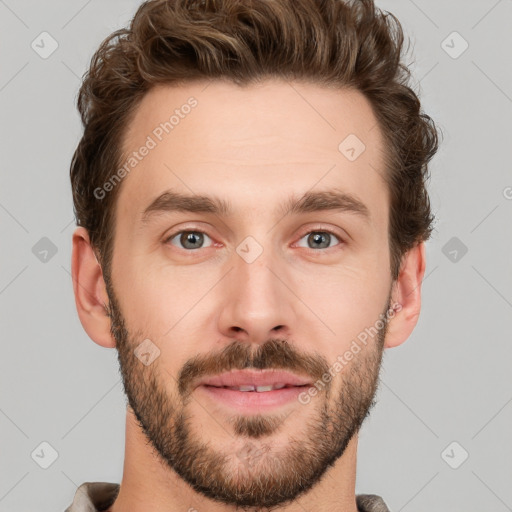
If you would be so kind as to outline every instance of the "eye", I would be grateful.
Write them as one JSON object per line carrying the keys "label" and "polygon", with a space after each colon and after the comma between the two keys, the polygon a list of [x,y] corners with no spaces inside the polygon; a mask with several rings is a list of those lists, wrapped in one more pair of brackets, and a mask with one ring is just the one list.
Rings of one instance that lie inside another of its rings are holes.
{"label": "eye", "polygon": [[177,246],[181,248],[190,250],[195,249],[199,249],[204,247],[205,237],[211,242],[210,237],[205,233],[201,231],[192,230],[190,231],[181,231],[176,233],[172,235],[166,239],[166,243],[169,242],[173,245]]}
{"label": "eye", "polygon": [[[337,244],[330,245],[335,240],[342,242],[341,238],[333,233],[329,231],[322,231],[312,231],[306,234],[301,240],[306,239],[307,248],[316,249],[323,249],[332,247]],[[304,248],[304,245],[298,245]]]}

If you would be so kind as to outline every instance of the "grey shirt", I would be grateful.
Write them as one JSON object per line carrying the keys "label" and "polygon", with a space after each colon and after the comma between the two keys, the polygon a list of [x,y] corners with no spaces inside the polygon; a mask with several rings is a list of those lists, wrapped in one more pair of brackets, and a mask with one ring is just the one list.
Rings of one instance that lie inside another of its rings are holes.
{"label": "grey shirt", "polygon": [[[119,492],[120,485],[115,483],[101,482],[86,482],[79,486],[75,494],[73,502],[64,512],[101,512],[107,510],[114,502]],[[368,494],[361,494],[356,496],[356,502],[359,512],[390,512],[388,508],[380,496]]]}

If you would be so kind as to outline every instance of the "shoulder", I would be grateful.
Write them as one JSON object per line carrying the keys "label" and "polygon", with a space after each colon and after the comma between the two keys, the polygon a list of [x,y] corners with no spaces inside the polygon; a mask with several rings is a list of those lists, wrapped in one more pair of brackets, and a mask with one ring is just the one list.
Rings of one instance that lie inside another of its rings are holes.
{"label": "shoulder", "polygon": [[120,485],[116,483],[104,482],[85,482],[77,488],[72,504],[64,512],[100,512],[105,510],[110,507],[117,497],[119,491]]}
{"label": "shoulder", "polygon": [[381,497],[373,494],[360,494],[356,496],[356,502],[359,512],[390,512],[387,506]]}

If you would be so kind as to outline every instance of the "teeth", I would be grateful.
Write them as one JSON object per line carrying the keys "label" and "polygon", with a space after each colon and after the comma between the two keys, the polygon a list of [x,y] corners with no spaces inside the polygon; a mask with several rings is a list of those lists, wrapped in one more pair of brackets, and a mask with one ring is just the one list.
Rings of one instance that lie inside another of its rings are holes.
{"label": "teeth", "polygon": [[277,385],[257,386],[252,385],[230,386],[226,387],[232,390],[245,392],[252,391],[260,392],[264,392],[281,389],[285,387],[285,384],[275,384]]}
{"label": "teeth", "polygon": [[256,391],[259,392],[272,391],[270,390],[274,389],[272,385],[267,385],[269,386],[258,386],[256,387]]}
{"label": "teeth", "polygon": [[230,388],[230,389],[234,389],[240,391],[254,391],[255,389],[256,388],[252,385],[244,385],[240,386],[235,386]]}

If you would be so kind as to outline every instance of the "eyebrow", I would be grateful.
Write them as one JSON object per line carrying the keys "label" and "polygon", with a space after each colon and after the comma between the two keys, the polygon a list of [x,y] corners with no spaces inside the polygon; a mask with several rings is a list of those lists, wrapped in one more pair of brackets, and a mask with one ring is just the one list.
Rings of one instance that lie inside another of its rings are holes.
{"label": "eyebrow", "polygon": [[[300,214],[324,211],[338,211],[356,214],[369,223],[371,219],[370,211],[366,205],[354,195],[337,189],[312,192],[308,191],[301,197],[291,196],[281,206],[277,208],[276,215],[285,216],[291,214]],[[216,196],[196,195],[190,195],[168,190],[155,198],[143,211],[141,219],[142,223],[147,223],[157,214],[177,212],[208,213],[223,217],[228,217],[234,214],[230,203]]]}

